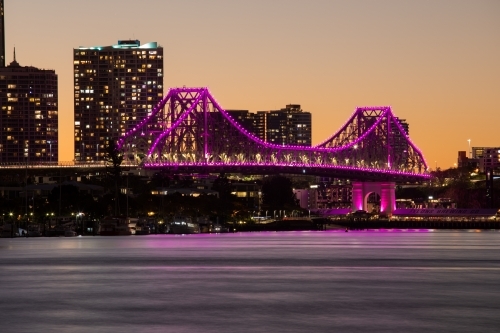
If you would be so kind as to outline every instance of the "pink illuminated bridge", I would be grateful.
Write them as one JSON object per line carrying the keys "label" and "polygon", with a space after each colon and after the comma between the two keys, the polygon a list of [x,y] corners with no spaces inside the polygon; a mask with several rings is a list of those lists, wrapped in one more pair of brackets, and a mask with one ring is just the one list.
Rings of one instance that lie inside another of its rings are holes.
{"label": "pink illuminated bridge", "polygon": [[258,138],[234,119],[225,111],[211,94],[207,88],[183,88],[171,88],[168,93],[154,108],[149,116],[143,119],[132,129],[119,139],[118,146],[124,153],[125,163],[138,164],[145,168],[169,170],[180,173],[206,173],[235,172],[253,174],[285,173],[319,175],[365,181],[380,181],[417,182],[429,179],[428,167],[422,153],[410,139],[389,106],[358,107],[344,124],[330,137],[318,145],[313,147],[270,144]]}

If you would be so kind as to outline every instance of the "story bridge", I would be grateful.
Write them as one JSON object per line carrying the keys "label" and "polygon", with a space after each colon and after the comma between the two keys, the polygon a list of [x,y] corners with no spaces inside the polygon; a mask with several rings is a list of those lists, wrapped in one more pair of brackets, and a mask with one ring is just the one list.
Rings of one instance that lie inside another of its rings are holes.
{"label": "story bridge", "polygon": [[165,169],[179,173],[222,173],[271,174],[282,173],[315,175],[351,179],[353,184],[353,210],[366,208],[367,196],[374,191],[381,196],[381,212],[390,213],[395,209],[395,182],[420,182],[430,179],[427,165],[422,153],[410,139],[389,106],[358,107],[344,125],[330,137],[318,145],[310,147],[306,146],[278,145],[263,141],[247,130],[227,113],[206,88],[171,88],[168,93],[155,107],[149,116],[141,121],[131,130],[120,138],[117,145],[124,155],[124,163],[150,169]]}

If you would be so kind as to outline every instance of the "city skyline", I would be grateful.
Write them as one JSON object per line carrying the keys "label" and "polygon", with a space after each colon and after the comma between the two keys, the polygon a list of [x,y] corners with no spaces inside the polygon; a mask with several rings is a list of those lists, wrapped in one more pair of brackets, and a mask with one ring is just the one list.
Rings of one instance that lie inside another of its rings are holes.
{"label": "city skyline", "polygon": [[[138,39],[145,42],[156,41],[164,48],[164,88],[183,86],[207,86],[225,109],[243,109],[252,111],[277,109],[286,104],[300,104],[312,114],[313,144],[318,144],[342,126],[357,106],[376,105],[391,105],[396,116],[407,120],[411,127],[411,139],[423,152],[430,167],[451,168],[457,161],[457,150],[468,150],[469,146],[498,146],[495,124],[499,121],[500,55],[500,3],[493,1],[445,1],[420,3],[407,1],[353,1],[277,1],[273,2],[187,1],[160,2],[152,0],[142,1],[140,8],[132,1],[87,1],[84,7],[74,5],[73,1],[52,0],[50,6],[34,0],[5,0],[5,13],[7,64],[15,45],[20,65],[55,70],[59,78],[59,156],[62,161],[73,160],[73,65],[72,50],[80,46],[109,45],[120,39]],[[144,11],[148,15],[141,15],[140,9],[154,9]]]}

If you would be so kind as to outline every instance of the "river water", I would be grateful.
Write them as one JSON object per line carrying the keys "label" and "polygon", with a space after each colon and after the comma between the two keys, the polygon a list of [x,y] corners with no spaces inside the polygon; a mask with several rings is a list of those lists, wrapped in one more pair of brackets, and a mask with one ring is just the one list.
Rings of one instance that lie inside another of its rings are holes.
{"label": "river water", "polygon": [[416,231],[280,232],[221,234],[128,236],[118,237],[33,238],[0,239],[0,332],[484,332],[500,332],[500,231]]}

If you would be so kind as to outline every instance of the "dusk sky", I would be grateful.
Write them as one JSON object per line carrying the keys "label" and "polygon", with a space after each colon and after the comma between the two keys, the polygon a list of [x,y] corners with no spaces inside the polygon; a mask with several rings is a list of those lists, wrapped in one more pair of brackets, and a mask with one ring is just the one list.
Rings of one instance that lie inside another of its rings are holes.
{"label": "dusk sky", "polygon": [[396,115],[410,123],[410,138],[423,152],[430,167],[449,168],[456,162],[457,151],[469,149],[467,140],[471,138],[471,146],[500,146],[500,0],[381,0],[375,1],[335,0],[181,0],[84,0],[5,0],[7,64],[11,62],[14,45],[20,65],[56,70],[59,77],[59,125],[60,161],[73,161],[73,66],[72,49],[81,46],[115,45],[119,39],[137,39],[144,43],[156,41],[164,48],[165,88],[184,86],[207,87],[225,109],[246,109],[251,111],[279,109],[290,103],[300,104],[304,110],[312,113],[313,127],[313,144],[318,144],[342,126],[357,106],[390,105]]}

